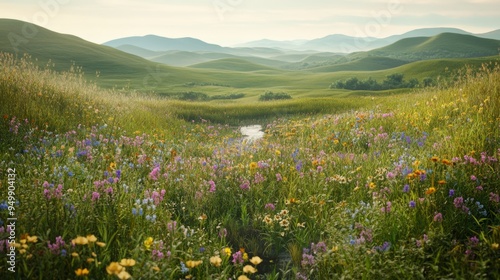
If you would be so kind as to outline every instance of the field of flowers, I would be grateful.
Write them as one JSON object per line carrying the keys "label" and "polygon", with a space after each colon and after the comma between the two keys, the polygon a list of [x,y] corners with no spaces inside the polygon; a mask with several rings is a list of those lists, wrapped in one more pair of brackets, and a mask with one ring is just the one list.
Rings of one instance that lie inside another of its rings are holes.
{"label": "field of flowers", "polygon": [[[200,120],[182,125],[173,133],[168,130],[144,133],[139,126],[135,132],[122,129],[111,109],[92,123],[76,124],[70,129],[72,117],[58,130],[45,129],[40,122],[4,111],[1,122],[0,273],[2,279],[374,279],[500,279],[500,68],[496,65],[487,65],[479,71],[468,71],[451,88],[427,90],[389,99],[366,109],[337,114],[270,120],[266,125],[264,138],[253,142],[244,141],[237,128]],[[8,96],[8,78],[0,81],[3,96]],[[26,85],[25,91],[37,98],[39,92]]]}

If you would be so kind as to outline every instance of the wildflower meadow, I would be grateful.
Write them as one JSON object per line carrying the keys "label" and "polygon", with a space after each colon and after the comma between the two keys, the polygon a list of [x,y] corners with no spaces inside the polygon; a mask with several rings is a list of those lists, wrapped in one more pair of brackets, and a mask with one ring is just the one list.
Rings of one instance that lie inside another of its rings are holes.
{"label": "wildflower meadow", "polygon": [[198,119],[183,120],[168,112],[168,102],[160,109],[163,101],[107,92],[85,82],[77,73],[56,73],[4,55],[0,63],[1,119],[0,166],[1,182],[0,211],[0,274],[2,279],[413,279],[500,279],[500,67],[492,62],[479,69],[465,69],[450,85],[416,90],[410,93],[378,98],[360,108],[343,110],[335,114],[308,114],[260,120],[264,130],[264,138],[248,141],[240,134],[238,126]]}

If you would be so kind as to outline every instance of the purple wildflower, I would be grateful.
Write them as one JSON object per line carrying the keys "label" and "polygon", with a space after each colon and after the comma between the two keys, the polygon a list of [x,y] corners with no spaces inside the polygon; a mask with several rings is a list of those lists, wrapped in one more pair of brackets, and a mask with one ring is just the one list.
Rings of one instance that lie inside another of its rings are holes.
{"label": "purple wildflower", "polygon": [[100,193],[96,192],[93,192],[92,195],[92,201],[96,201],[97,200],[100,198]]}
{"label": "purple wildflower", "polygon": [[233,260],[232,261],[234,265],[241,264],[245,263],[244,262],[243,255],[241,251],[238,251],[232,255]]}
{"label": "purple wildflower", "polygon": [[443,221],[443,217],[441,213],[438,213],[434,216],[433,221],[436,222],[441,222]]}
{"label": "purple wildflower", "polygon": [[211,180],[208,182],[210,186],[209,192],[213,193],[214,192],[216,191],[216,185],[214,181],[212,180]]}
{"label": "purple wildflower", "polygon": [[265,209],[273,211],[275,210],[275,205],[272,203],[268,203],[265,205]]}

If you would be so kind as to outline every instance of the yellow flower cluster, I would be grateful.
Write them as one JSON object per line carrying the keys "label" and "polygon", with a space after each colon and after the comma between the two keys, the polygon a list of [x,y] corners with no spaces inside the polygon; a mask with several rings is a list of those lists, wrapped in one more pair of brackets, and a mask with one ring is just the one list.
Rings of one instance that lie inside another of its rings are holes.
{"label": "yellow flower cluster", "polygon": [[146,250],[149,250],[151,247],[153,243],[153,239],[152,237],[148,237],[144,242],[144,246],[146,247]]}
{"label": "yellow flower cluster", "polygon": [[76,276],[85,276],[89,275],[89,270],[87,268],[81,269],[83,268],[79,268],[76,270],[75,271]]}
{"label": "yellow flower cluster", "polygon": [[220,267],[222,264],[222,258],[219,257],[221,256],[214,256],[210,257],[210,262],[213,266],[218,267]]}
{"label": "yellow flower cluster", "polygon": [[192,269],[190,268],[194,268],[202,264],[204,262],[201,260],[196,261],[192,260],[188,260],[187,262],[186,260],[186,267]]}
{"label": "yellow flower cluster", "polygon": [[259,264],[263,261],[260,257],[256,256],[254,256],[249,260],[251,264],[255,265],[253,266],[251,265],[245,265],[243,268],[243,272],[244,274],[240,276],[239,275],[238,280],[244,280],[249,279],[245,274],[253,274],[257,272],[258,271],[254,266],[257,266]]}
{"label": "yellow flower cluster", "polygon": [[106,245],[105,243],[97,241],[97,237],[94,236],[96,235],[87,235],[86,237],[80,236],[78,236],[71,241],[72,244],[75,245],[84,245],[95,244],[100,247],[105,247]]}
{"label": "yellow flower cluster", "polygon": [[117,262],[111,262],[106,268],[107,273],[110,275],[114,275],[118,277],[118,279],[122,280],[131,278],[131,275],[126,271],[126,267],[130,267],[135,265],[137,262],[133,259],[122,259],[119,263]]}

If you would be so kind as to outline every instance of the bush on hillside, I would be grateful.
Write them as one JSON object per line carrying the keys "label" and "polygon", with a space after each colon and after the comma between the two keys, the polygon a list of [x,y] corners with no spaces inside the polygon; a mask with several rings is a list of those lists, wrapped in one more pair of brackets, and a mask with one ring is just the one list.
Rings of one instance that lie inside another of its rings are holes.
{"label": "bush on hillside", "polygon": [[292,99],[292,98],[288,93],[282,92],[276,93],[269,91],[259,97],[259,101],[264,101],[277,100],[281,100]]}

